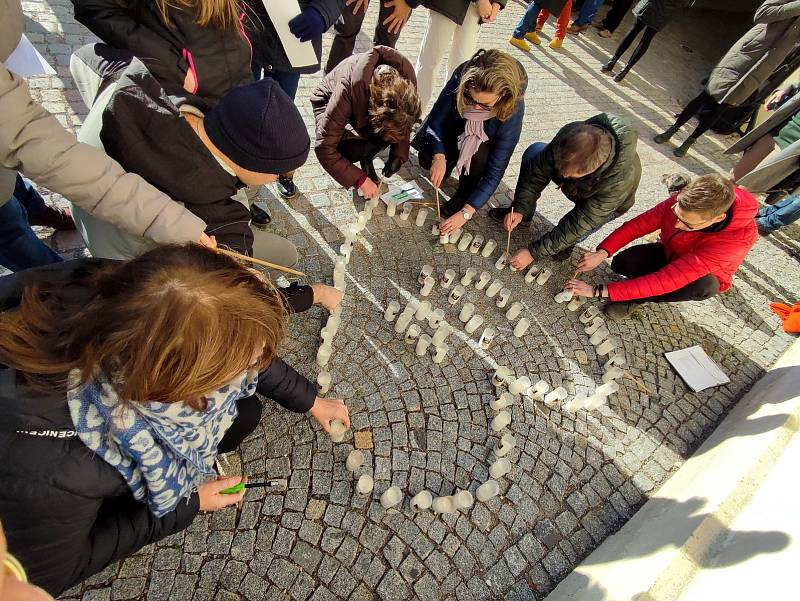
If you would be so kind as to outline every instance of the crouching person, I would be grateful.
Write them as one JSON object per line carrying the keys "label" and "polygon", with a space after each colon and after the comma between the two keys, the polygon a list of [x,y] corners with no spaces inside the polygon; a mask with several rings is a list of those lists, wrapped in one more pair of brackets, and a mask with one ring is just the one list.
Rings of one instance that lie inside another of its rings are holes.
{"label": "crouching person", "polygon": [[256,393],[272,398],[291,412],[309,412],[327,431],[333,418],[350,425],[344,401],[316,397],[316,387],[275,355],[285,333],[285,306],[270,284],[229,257],[197,245],[159,247],[127,262],[84,259],[23,271],[3,278],[0,287],[0,434],[0,516],[10,543],[32,582],[55,596],[114,562],[129,556],[144,546],[187,528],[200,510],[211,511],[240,502],[244,494],[221,494],[222,490],[238,483],[240,478],[217,478],[215,455],[233,450],[258,427],[263,405]]}
{"label": "crouching person", "polygon": [[[625,223],[598,245],[597,250],[584,254],[577,267],[580,273],[590,272],[606,259],[612,257],[611,268],[628,279],[594,286],[576,279],[571,280],[565,287],[576,295],[606,298],[610,301],[603,310],[610,319],[621,319],[628,316],[638,305],[648,302],[676,302],[706,299],[731,288],[734,274],[758,238],[755,220],[758,204],[753,195],[719,175],[706,175],[695,179],[679,192],[644,213]],[[661,242],[635,245],[618,253],[627,244],[660,229]]]}

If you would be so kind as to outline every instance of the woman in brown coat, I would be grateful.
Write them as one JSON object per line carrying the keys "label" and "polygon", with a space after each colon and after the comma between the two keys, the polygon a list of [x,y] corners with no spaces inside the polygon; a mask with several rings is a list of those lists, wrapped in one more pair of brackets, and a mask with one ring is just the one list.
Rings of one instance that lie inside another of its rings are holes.
{"label": "woman in brown coat", "polygon": [[387,146],[391,146],[388,161],[383,170],[383,177],[391,177],[408,160],[411,130],[421,113],[413,65],[401,54],[390,47],[377,46],[366,52],[351,56],[343,61],[323,79],[310,98],[316,121],[315,152],[322,167],[344,188],[358,187],[367,199],[378,196],[377,178],[372,159]]}

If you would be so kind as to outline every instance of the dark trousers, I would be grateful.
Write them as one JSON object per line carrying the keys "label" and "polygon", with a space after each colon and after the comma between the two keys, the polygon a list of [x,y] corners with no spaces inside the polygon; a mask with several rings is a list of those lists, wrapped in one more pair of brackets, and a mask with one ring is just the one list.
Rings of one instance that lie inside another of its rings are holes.
{"label": "dark trousers", "polygon": [[347,138],[340,141],[336,147],[342,156],[353,163],[361,162],[368,164],[373,160],[376,155],[389,146],[388,142],[376,136],[368,138]]}
{"label": "dark trousers", "polygon": [[217,448],[218,453],[228,453],[237,449],[240,445],[257,427],[260,422],[263,409],[261,400],[254,394],[236,401],[238,414],[231,426],[221,440]]}
{"label": "dark trousers", "polygon": [[[458,186],[456,192],[451,201],[465,202],[477,186],[481,179],[491,151],[491,140],[481,144],[476,154],[472,157],[469,175],[462,172],[458,179]],[[444,179],[449,177],[458,161],[459,154],[456,140],[452,146],[448,146],[445,153],[446,161],[446,169]],[[434,157],[429,144],[424,144],[418,153],[419,163],[422,168],[430,169]]]}
{"label": "dark trousers", "polygon": [[264,78],[269,77],[275,80],[283,91],[294,101],[299,86],[300,74],[293,71],[283,71],[267,70],[263,64],[257,62],[254,58],[251,67],[255,80],[260,80]]}
{"label": "dark trousers", "polygon": [[[613,271],[628,278],[641,277],[655,272],[666,266],[669,262],[666,257],[663,245],[659,243],[648,243],[634,246],[618,253],[611,262],[611,267]],[[628,301],[637,303],[654,302],[658,303],[666,302],[697,301],[707,299],[719,293],[720,284],[715,276],[708,274],[671,293]]]}
{"label": "dark trousers", "polygon": [[[353,6],[344,6],[341,15],[334,25],[334,37],[325,67],[325,73],[329,73],[342,61],[352,55],[357,36],[361,29],[367,11],[362,8],[357,15],[353,14]],[[393,12],[393,7],[385,7],[385,0],[376,3],[380,6],[378,19],[373,40],[374,45],[382,45],[394,48],[401,32],[391,34],[383,23]]]}
{"label": "dark trousers", "polygon": [[614,32],[620,24],[633,4],[633,0],[613,0],[611,8],[602,21],[602,28]]}
{"label": "dark trousers", "polygon": [[635,23],[631,29],[621,41],[611,60],[612,64],[616,63],[622,56],[636,39],[639,33],[643,31],[642,37],[639,43],[633,52],[622,73],[627,73],[644,55],[648,49],[653,38],[658,32],[657,30],[646,26],[643,22],[637,19]]}
{"label": "dark trousers", "polygon": [[710,128],[713,127],[728,105],[718,103],[705,89],[699,95],[689,102],[680,114],[679,114],[673,127],[677,129],[686,124],[693,116],[698,115],[698,125],[689,137],[693,139],[697,139]]}

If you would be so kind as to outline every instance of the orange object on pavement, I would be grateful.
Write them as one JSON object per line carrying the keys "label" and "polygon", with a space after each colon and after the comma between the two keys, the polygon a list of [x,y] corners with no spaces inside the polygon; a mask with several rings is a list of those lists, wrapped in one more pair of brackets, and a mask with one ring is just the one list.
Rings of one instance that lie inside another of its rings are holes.
{"label": "orange object on pavement", "polygon": [[783,322],[784,331],[788,333],[800,333],[800,303],[796,303],[792,306],[782,303],[770,303],[769,307]]}

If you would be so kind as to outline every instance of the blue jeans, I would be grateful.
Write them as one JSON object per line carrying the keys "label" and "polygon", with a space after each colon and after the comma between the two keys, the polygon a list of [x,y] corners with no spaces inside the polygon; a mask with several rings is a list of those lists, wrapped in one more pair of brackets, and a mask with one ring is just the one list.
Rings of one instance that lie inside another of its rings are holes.
{"label": "blue jeans", "polygon": [[[53,251],[39,239],[28,224],[26,210],[22,203],[28,204],[35,209],[39,205],[44,206],[44,201],[35,189],[25,181],[18,175],[14,194],[7,202],[0,206],[0,264],[12,272],[62,261],[61,257]],[[20,198],[16,197],[19,192]]]}
{"label": "blue jeans", "polygon": [[604,4],[604,0],[585,0],[578,17],[574,21],[574,25],[579,26],[590,25],[600,7]]}
{"label": "blue jeans", "polygon": [[253,62],[251,66],[255,80],[259,80],[265,77],[269,77],[275,80],[284,92],[294,101],[299,84],[300,74],[292,71],[282,71],[266,70],[263,65]]}
{"label": "blue jeans", "polygon": [[513,32],[513,37],[519,39],[523,38],[525,34],[535,31],[537,18],[540,11],[539,5],[535,2],[531,2],[528,6],[525,13],[517,25]]}
{"label": "blue jeans", "polygon": [[773,205],[764,207],[759,210],[756,216],[756,222],[759,228],[763,232],[771,232],[792,223],[800,218],[800,195],[791,195]]}

